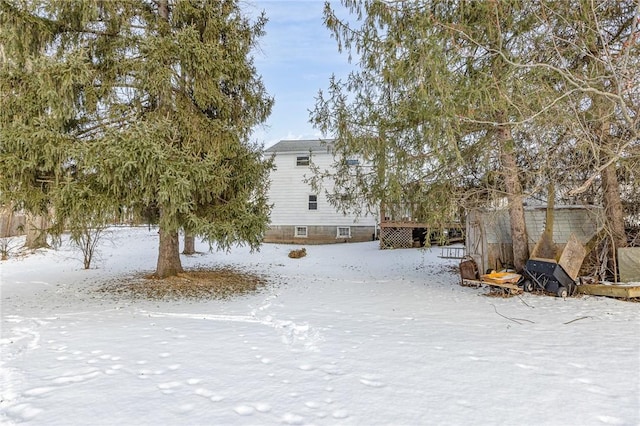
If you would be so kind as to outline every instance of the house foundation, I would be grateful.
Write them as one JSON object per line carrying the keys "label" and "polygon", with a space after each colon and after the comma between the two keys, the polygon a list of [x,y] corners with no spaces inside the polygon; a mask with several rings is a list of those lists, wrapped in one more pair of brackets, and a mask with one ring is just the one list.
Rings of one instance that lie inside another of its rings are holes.
{"label": "house foundation", "polygon": [[324,244],[373,241],[376,238],[375,227],[369,226],[334,226],[304,225],[298,226],[281,225],[277,226],[271,226],[262,240],[266,243],[309,244]]}

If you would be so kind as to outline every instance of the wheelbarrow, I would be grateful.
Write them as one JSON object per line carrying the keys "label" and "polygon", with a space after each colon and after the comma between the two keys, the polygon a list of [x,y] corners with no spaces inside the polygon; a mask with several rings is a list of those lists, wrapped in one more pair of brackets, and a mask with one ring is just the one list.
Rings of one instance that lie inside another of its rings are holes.
{"label": "wheelbarrow", "polygon": [[540,290],[555,294],[559,297],[566,297],[574,294],[576,287],[576,283],[559,263],[551,259],[539,259],[531,258],[526,263],[524,270],[525,279],[522,283],[523,290],[529,292],[536,290]]}

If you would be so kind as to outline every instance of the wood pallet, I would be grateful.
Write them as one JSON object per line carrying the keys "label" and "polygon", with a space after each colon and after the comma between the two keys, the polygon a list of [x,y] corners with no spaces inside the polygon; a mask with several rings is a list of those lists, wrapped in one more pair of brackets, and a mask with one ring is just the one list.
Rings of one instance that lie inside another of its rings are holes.
{"label": "wood pallet", "polygon": [[576,287],[579,294],[595,295],[622,298],[633,298],[640,297],[640,285],[601,284],[581,284]]}
{"label": "wood pallet", "polygon": [[463,279],[462,284],[463,286],[479,288],[479,287],[486,286],[490,287],[491,290],[498,290],[505,294],[511,294],[513,295],[522,293],[524,290],[515,283],[507,282],[492,282],[484,280],[477,280]]}

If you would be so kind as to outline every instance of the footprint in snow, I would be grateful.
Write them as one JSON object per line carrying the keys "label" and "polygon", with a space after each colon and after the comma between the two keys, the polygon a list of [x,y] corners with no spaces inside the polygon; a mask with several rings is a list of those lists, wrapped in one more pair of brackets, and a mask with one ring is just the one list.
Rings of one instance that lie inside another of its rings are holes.
{"label": "footprint in snow", "polygon": [[205,388],[199,388],[194,391],[194,394],[207,398],[212,398],[210,397],[214,396],[214,392]]}
{"label": "footprint in snow", "polygon": [[369,375],[364,375],[360,380],[361,383],[369,387],[372,387],[377,388],[385,386],[385,384],[381,381],[382,377],[382,376],[375,374],[367,374]]}
{"label": "footprint in snow", "polygon": [[311,365],[307,364],[303,364],[298,367],[300,370],[307,371],[313,371],[315,368]]}
{"label": "footprint in snow", "polygon": [[52,380],[52,383],[59,385],[62,385],[72,383],[77,383],[85,381],[93,378],[98,376],[103,373],[99,371],[94,371],[82,374],[67,376],[58,377]]}
{"label": "footprint in snow", "polygon": [[26,403],[22,403],[8,408],[4,411],[9,415],[22,421],[28,421],[34,418],[44,410],[36,408],[30,404]]}
{"label": "footprint in snow", "polygon": [[609,395],[607,391],[603,388],[597,385],[592,385],[588,387],[587,386],[586,390],[591,393],[599,395],[603,395],[607,396]]}
{"label": "footprint in snow", "polygon": [[248,405],[241,405],[235,407],[234,410],[238,415],[245,416],[249,416],[253,414],[255,410],[254,408]]}
{"label": "footprint in snow", "polygon": [[530,365],[526,364],[516,363],[515,365],[520,368],[522,369],[529,370],[533,370],[537,369],[537,367]]}
{"label": "footprint in snow", "polygon": [[605,416],[601,415],[597,417],[602,423],[609,425],[621,425],[625,423],[622,419],[616,417],[610,416]]}
{"label": "footprint in snow", "polygon": [[256,405],[255,403],[255,408],[258,412],[265,413],[270,412],[271,410],[271,406],[267,403],[257,403]]}
{"label": "footprint in snow", "polygon": [[31,396],[35,397],[43,395],[48,393],[57,389],[56,387],[37,387],[39,388],[35,388],[25,391],[23,394],[26,396]]}
{"label": "footprint in snow", "polygon": [[347,410],[341,409],[342,410],[337,410],[332,413],[332,417],[336,419],[344,419],[350,416]]}
{"label": "footprint in snow", "polygon": [[171,394],[175,392],[175,388],[181,387],[183,385],[179,382],[174,382],[176,381],[172,382],[168,382],[159,384],[156,386],[161,390],[163,394]]}
{"label": "footprint in snow", "polygon": [[188,404],[183,404],[178,407],[179,412],[184,414],[192,411],[195,409],[195,405],[194,404],[186,403]]}

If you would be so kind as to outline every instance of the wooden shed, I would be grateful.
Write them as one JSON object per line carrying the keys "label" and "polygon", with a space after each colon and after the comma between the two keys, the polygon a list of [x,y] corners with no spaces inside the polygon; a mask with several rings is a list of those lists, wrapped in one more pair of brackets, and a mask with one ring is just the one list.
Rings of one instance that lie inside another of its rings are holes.
{"label": "wooden shed", "polygon": [[[508,211],[504,209],[495,210],[485,209],[478,209],[467,212],[465,253],[475,260],[482,271],[492,269],[496,270],[513,265],[512,244]],[[556,206],[554,213],[553,240],[561,251],[573,234],[581,244],[585,244],[600,231],[603,225],[602,220],[602,208],[595,206]],[[545,228],[546,206],[527,206],[525,210],[525,219],[530,253],[540,238]]]}

